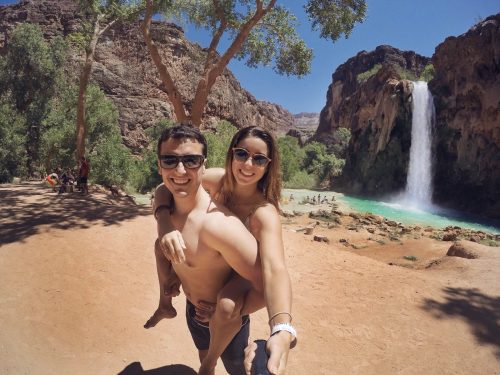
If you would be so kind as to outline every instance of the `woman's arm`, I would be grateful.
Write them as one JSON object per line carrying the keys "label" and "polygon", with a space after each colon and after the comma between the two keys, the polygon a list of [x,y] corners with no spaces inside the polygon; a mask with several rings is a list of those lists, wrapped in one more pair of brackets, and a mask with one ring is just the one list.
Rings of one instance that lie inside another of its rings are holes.
{"label": "woman's arm", "polygon": [[[290,279],[285,263],[284,249],[281,224],[278,213],[275,207],[270,204],[257,209],[251,220],[251,230],[259,243],[259,250],[261,259],[265,296],[271,330],[276,325],[281,323],[290,324],[292,320],[291,312],[292,302],[292,291]],[[268,340],[267,347],[270,352],[269,369],[281,373],[285,368],[290,347],[295,338],[289,331],[280,330]]]}
{"label": "woman's arm", "polygon": [[216,194],[220,191],[221,186],[223,177],[225,173],[225,168],[210,168],[205,170],[202,179],[202,185],[205,190],[209,193],[212,198],[215,198]]}

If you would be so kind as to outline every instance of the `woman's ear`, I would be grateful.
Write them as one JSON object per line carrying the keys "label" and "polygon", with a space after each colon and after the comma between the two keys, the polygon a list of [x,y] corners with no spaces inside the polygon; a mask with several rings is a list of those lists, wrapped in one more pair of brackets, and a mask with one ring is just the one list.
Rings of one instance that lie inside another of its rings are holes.
{"label": "woman's ear", "polygon": [[158,173],[161,177],[162,173],[162,169],[160,163],[160,162],[161,161],[157,160]]}

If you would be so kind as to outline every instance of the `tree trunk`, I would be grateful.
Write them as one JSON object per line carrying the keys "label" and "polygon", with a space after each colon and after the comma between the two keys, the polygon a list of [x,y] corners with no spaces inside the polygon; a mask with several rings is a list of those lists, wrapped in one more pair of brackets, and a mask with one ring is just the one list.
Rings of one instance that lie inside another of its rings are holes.
{"label": "tree trunk", "polygon": [[177,122],[188,123],[189,119],[184,108],[181,96],[166,67],[163,63],[157,48],[152,39],[150,33],[151,21],[153,13],[153,7],[152,0],[147,0],[146,5],[146,11],[143,22],[141,26],[145,42],[150,53],[152,59],[160,75],[161,80],[165,87],[169,99],[174,109],[174,114],[176,118]]}
{"label": "tree trunk", "polygon": [[261,2],[257,2],[258,4],[255,14],[243,25],[242,25],[238,34],[232,43],[223,55],[215,62],[213,58],[218,41],[220,37],[219,32],[213,37],[217,39],[216,43],[211,43],[207,56],[207,60],[202,78],[199,82],[197,88],[192,107],[191,118],[193,125],[199,128],[201,125],[202,118],[209,94],[218,77],[222,74],[229,62],[240,49],[251,31],[260,20],[274,7],[276,0],[271,0],[267,7],[263,8]]}
{"label": "tree trunk", "polygon": [[88,86],[93,63],[95,50],[99,36],[99,18],[97,18],[94,25],[94,29],[90,44],[86,50],[86,57],[80,78],[79,85],[79,92],[77,106],[76,142],[76,158],[78,163],[81,159],[81,157],[85,155],[85,144],[87,132],[87,126],[85,121],[86,99],[86,90]]}

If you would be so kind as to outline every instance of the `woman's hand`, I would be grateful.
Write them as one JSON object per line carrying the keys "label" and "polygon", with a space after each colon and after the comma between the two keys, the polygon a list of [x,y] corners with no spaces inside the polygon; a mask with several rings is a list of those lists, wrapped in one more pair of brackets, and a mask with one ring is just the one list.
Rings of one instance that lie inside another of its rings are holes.
{"label": "woman's hand", "polygon": [[[292,338],[289,332],[284,331],[280,331],[269,338],[266,344],[266,350],[269,356],[269,359],[267,364],[267,368],[270,374],[275,375],[284,375],[286,370],[286,366]],[[248,346],[244,349],[245,355],[244,363],[246,374],[248,375],[252,375],[252,363],[255,357],[255,352],[257,348],[257,344],[254,342],[250,342]]]}
{"label": "woman's hand", "polygon": [[161,237],[160,242],[160,248],[165,257],[172,263],[179,264],[185,262],[185,256],[184,251],[186,248],[183,238],[181,234],[178,230],[174,230],[167,233]]}

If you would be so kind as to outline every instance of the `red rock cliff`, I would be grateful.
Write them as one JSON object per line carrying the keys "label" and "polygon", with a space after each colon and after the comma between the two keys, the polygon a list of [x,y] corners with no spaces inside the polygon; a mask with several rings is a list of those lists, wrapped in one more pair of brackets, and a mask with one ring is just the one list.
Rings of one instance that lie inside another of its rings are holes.
{"label": "red rock cliff", "polygon": [[436,142],[435,198],[437,202],[483,215],[500,219],[500,13],[484,20],[465,33],[457,37],[450,37],[438,46],[432,59],[436,71],[435,78],[428,84],[435,99],[437,121],[436,132],[437,137]]}
{"label": "red rock cliff", "polygon": [[[120,116],[119,120],[124,143],[136,152],[148,143],[143,130],[163,118],[172,118],[173,111],[166,94],[161,87],[161,82],[147,50],[138,23],[129,23],[116,26],[103,35],[97,49],[92,78],[99,85],[118,108]],[[221,119],[229,121],[238,128],[252,124],[261,126],[283,135],[293,123],[293,115],[279,105],[256,100],[248,91],[244,90],[230,71],[226,69],[222,76],[218,78],[209,97],[203,122],[204,127],[212,127]],[[17,5],[0,6],[0,54],[8,47],[9,33],[16,24],[24,22],[40,24],[47,39],[57,35],[66,35],[80,28],[80,20],[76,1],[68,0],[26,0]],[[163,58],[176,82],[188,109],[192,99],[203,59],[204,51],[200,46],[187,40],[182,29],[172,24],[154,23],[152,27],[152,34]],[[73,51],[70,57],[69,65],[77,78],[78,63],[83,57]]]}

